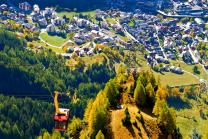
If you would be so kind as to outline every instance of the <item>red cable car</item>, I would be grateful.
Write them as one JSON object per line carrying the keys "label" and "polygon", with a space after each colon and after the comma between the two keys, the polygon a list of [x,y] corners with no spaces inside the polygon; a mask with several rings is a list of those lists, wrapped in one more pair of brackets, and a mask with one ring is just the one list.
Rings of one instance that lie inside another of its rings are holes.
{"label": "red cable car", "polygon": [[57,92],[53,93],[55,94],[54,96],[54,100],[55,112],[56,110],[54,117],[53,117],[55,124],[54,130],[62,132],[65,132],[67,129],[69,118],[69,111],[71,110],[64,108],[59,108],[58,99],[58,95],[67,95],[62,93]]}

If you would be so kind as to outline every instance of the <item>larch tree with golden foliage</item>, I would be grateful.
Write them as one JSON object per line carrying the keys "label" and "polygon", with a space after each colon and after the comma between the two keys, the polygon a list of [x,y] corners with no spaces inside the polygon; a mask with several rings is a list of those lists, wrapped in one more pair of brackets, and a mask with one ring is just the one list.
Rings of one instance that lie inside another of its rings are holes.
{"label": "larch tree with golden foliage", "polygon": [[161,111],[161,110],[163,103],[166,103],[166,99],[168,95],[167,89],[163,87],[159,87],[159,88],[156,93],[156,97],[155,100],[156,98],[155,104],[153,110],[153,115],[154,113],[157,117]]}
{"label": "larch tree with golden foliage", "polygon": [[107,122],[107,110],[110,105],[108,99],[104,93],[105,92],[100,92],[97,96],[95,101],[94,102],[92,106],[92,108],[90,112],[88,123],[89,127],[89,132],[91,136],[92,137],[94,138],[97,134],[100,129],[101,131],[105,130]]}
{"label": "larch tree with golden foliage", "polygon": [[151,104],[154,104],[155,102],[155,92],[153,87],[151,83],[148,83],[146,87],[145,86],[147,97],[151,102]]}
{"label": "larch tree with golden foliage", "polygon": [[96,136],[95,139],[105,139],[104,135],[101,130],[100,130]]}
{"label": "larch tree with golden foliage", "polygon": [[159,125],[163,128],[166,133],[170,135],[171,133],[171,135],[173,134],[175,129],[176,129],[176,116],[174,110],[175,109],[169,108],[168,109],[167,103],[163,100],[162,106],[160,107],[162,107],[160,112],[159,114],[158,121]]}
{"label": "larch tree with golden foliage", "polygon": [[208,139],[208,128],[207,128],[204,135],[202,139]]}

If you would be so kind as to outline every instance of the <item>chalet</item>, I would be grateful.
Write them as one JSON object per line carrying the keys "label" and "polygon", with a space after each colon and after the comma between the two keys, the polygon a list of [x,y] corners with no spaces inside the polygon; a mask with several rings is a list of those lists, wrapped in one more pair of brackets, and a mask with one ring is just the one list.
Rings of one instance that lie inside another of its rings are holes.
{"label": "chalet", "polygon": [[56,13],[54,9],[50,8],[44,8],[46,9],[40,12],[42,16],[43,15],[45,17],[55,18],[56,17]]}
{"label": "chalet", "polygon": [[79,38],[74,38],[74,40],[77,45],[81,45],[85,43],[85,41]]}
{"label": "chalet", "polygon": [[106,22],[102,22],[101,24],[101,28],[109,30],[109,26]]}
{"label": "chalet", "polygon": [[128,16],[127,16],[120,18],[119,21],[121,24],[126,23],[130,21],[130,17]]}
{"label": "chalet", "polygon": [[48,25],[46,29],[48,33],[54,34],[55,33],[56,33],[55,25],[51,24],[49,25]]}
{"label": "chalet", "polygon": [[24,20],[28,17],[26,15],[22,13],[19,13],[17,14],[18,18],[19,18],[23,20]]}
{"label": "chalet", "polygon": [[92,22],[91,24],[88,20],[82,19],[80,19],[76,17],[74,17],[74,19],[78,27],[82,28],[85,27],[85,28],[88,27],[92,26]]}
{"label": "chalet", "polygon": [[204,65],[204,67],[207,71],[208,69],[208,65]]}
{"label": "chalet", "polygon": [[37,21],[44,18],[44,16],[43,16],[39,13],[32,13],[31,16],[32,14],[32,18],[33,22],[39,22]]}
{"label": "chalet", "polygon": [[112,25],[113,30],[114,30],[119,33],[123,33],[123,31],[121,27],[115,24]]}
{"label": "chalet", "polygon": [[87,52],[88,57],[89,56],[92,56],[94,54],[93,50],[91,50]]}
{"label": "chalet", "polygon": [[108,42],[113,42],[114,40],[114,38],[107,36],[106,35],[103,39]]}
{"label": "chalet", "polygon": [[169,72],[170,71],[170,67],[165,65],[161,68],[161,71],[165,72]]}
{"label": "chalet", "polygon": [[90,50],[89,47],[90,46],[84,46],[83,49],[86,53],[87,52]]}
{"label": "chalet", "polygon": [[32,9],[31,5],[27,2],[22,2],[24,3],[19,3],[19,8],[22,10],[26,11],[30,11]]}
{"label": "chalet", "polygon": [[82,19],[78,19],[77,17],[74,17],[74,21],[75,20],[78,27],[82,27],[83,25]]}
{"label": "chalet", "polygon": [[103,17],[104,15],[104,17],[108,15],[106,12],[99,9],[97,9],[96,12],[96,17]]}
{"label": "chalet", "polygon": [[75,27],[76,28],[74,25],[70,24],[71,25],[68,25],[66,30],[68,31],[66,32],[71,32],[75,31]]}
{"label": "chalet", "polygon": [[14,13],[17,12],[15,8],[11,6],[8,8],[8,12],[9,11]]}
{"label": "chalet", "polygon": [[99,30],[99,26],[97,24],[93,24],[92,27],[93,30],[97,30],[98,31]]}
{"label": "chalet", "polygon": [[40,13],[40,9],[38,5],[36,3],[33,7],[33,12],[36,13]]}
{"label": "chalet", "polygon": [[57,17],[54,19],[52,19],[52,23],[57,26],[60,26],[64,24],[65,22],[65,20],[63,18]]}
{"label": "chalet", "polygon": [[8,8],[6,4],[2,4],[1,6],[0,4],[0,11],[6,11]]}
{"label": "chalet", "polygon": [[173,41],[171,37],[165,37],[164,42],[164,47],[169,49],[175,47],[176,45],[177,44]]}
{"label": "chalet", "polygon": [[165,59],[164,58],[160,56],[156,56],[155,59],[156,59],[158,63],[164,63],[165,61]]}
{"label": "chalet", "polygon": [[69,53],[73,53],[74,51],[74,47],[70,46],[69,48],[68,46],[67,52]]}
{"label": "chalet", "polygon": [[82,49],[81,51],[80,49],[79,56],[83,57],[85,55],[85,51]]}
{"label": "chalet", "polygon": [[182,57],[184,62],[189,63],[191,64],[193,61],[191,54],[190,55],[189,51],[184,52],[182,53]]}
{"label": "chalet", "polygon": [[167,57],[168,58],[174,60],[176,59],[176,57],[174,53],[170,53],[166,55]]}
{"label": "chalet", "polygon": [[38,27],[34,26],[30,29],[30,30],[34,32],[34,31],[39,32],[40,30]]}
{"label": "chalet", "polygon": [[102,48],[98,48],[98,53],[101,53],[102,52]]}
{"label": "chalet", "polygon": [[13,20],[15,20],[17,17],[17,15],[13,13],[11,13],[7,15],[7,17]]}
{"label": "chalet", "polygon": [[84,34],[84,38],[88,40],[92,40],[94,38],[92,36],[88,34]]}
{"label": "chalet", "polygon": [[24,28],[26,28],[30,30],[33,28],[33,25],[29,23],[24,23],[22,24]]}
{"label": "chalet", "polygon": [[42,27],[46,27],[47,25],[48,24],[46,19],[45,18],[41,18],[43,19],[38,20],[38,24]]}
{"label": "chalet", "polygon": [[201,25],[205,23],[201,18],[195,18],[194,21],[199,25]]}
{"label": "chalet", "polygon": [[54,32],[56,32],[56,35],[61,36],[67,33],[66,32],[65,30],[60,30],[58,29]]}
{"label": "chalet", "polygon": [[171,72],[178,74],[183,74],[185,72],[179,67],[177,67],[171,66],[170,69]]}
{"label": "chalet", "polygon": [[104,35],[102,32],[94,30],[91,31],[92,36],[97,37],[105,36]]}

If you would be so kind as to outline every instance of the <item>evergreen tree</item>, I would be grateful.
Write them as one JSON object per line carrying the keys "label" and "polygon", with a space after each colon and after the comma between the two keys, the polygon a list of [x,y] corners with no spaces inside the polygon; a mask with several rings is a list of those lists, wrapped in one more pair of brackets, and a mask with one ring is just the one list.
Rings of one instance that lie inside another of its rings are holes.
{"label": "evergreen tree", "polygon": [[51,139],[50,134],[46,131],[45,133],[44,131],[43,138],[44,139]]}
{"label": "evergreen tree", "polygon": [[22,138],[21,137],[21,134],[16,123],[15,123],[12,128],[12,132],[13,138],[18,139]]}
{"label": "evergreen tree", "polygon": [[146,93],[148,98],[151,102],[153,105],[155,101],[155,93],[154,88],[153,88],[151,83],[148,83],[146,87]]}
{"label": "evergreen tree", "polygon": [[143,86],[146,86],[148,82],[147,78],[147,74],[144,73],[146,72],[142,72],[140,76],[139,74],[139,77],[137,81],[137,85],[139,82],[142,83]]}
{"label": "evergreen tree", "polygon": [[93,105],[93,100],[91,100],[93,99],[89,100],[86,108],[85,107],[84,120],[87,121],[89,120],[90,113]]}
{"label": "evergreen tree", "polygon": [[153,114],[157,116],[158,116],[161,111],[162,102],[163,103],[165,103],[165,101],[160,99],[156,99],[156,100],[153,110]]}
{"label": "evergreen tree", "polygon": [[130,118],[130,114],[128,110],[128,108],[126,108],[124,112],[125,112],[125,117],[122,121],[125,126],[127,126],[131,124]]}
{"label": "evergreen tree", "polygon": [[99,130],[104,130],[107,123],[107,111],[105,109],[101,108],[94,108],[93,110],[92,108],[91,114],[91,118],[89,124],[89,125],[91,129],[90,132],[91,130],[91,134],[93,138],[94,138],[96,134],[97,134]]}
{"label": "evergreen tree", "polygon": [[208,128],[207,128],[204,135],[202,139],[208,139]]}
{"label": "evergreen tree", "polygon": [[108,99],[110,103],[110,105],[115,107],[117,104],[117,99],[119,95],[119,92],[117,88],[116,84],[114,80],[110,80],[106,85],[104,91],[106,95],[106,96]]}
{"label": "evergreen tree", "polygon": [[51,136],[51,139],[63,139],[61,136],[60,132],[54,131],[53,132]]}
{"label": "evergreen tree", "polygon": [[108,112],[107,114],[108,107],[110,106],[108,99],[104,93],[105,92],[101,92],[97,95],[96,99],[93,104],[92,109],[91,108],[88,124],[89,122],[89,131],[93,139],[96,136],[99,130],[104,131],[106,127],[107,121]]}
{"label": "evergreen tree", "polygon": [[159,124],[164,130],[168,135],[173,135],[176,128],[176,116],[174,110],[175,109],[169,108],[168,109],[167,103],[163,103],[165,102],[164,99],[161,107],[161,110],[159,114],[158,121]]}
{"label": "evergreen tree", "polygon": [[96,139],[105,139],[105,138],[101,130],[100,130],[96,136]]}
{"label": "evergreen tree", "polygon": [[159,87],[156,93],[156,99],[160,99],[163,100],[164,99],[165,101],[168,95],[168,92],[166,88],[164,87]]}
{"label": "evergreen tree", "polygon": [[83,127],[83,123],[81,119],[74,117],[73,118],[70,122],[68,126],[67,133],[69,137],[73,137],[77,135],[78,133],[79,135],[79,132],[82,128]]}
{"label": "evergreen tree", "polygon": [[144,106],[146,102],[146,94],[145,89],[143,85],[140,81],[137,81],[137,83],[136,87],[134,91],[134,97],[135,101],[138,106]]}

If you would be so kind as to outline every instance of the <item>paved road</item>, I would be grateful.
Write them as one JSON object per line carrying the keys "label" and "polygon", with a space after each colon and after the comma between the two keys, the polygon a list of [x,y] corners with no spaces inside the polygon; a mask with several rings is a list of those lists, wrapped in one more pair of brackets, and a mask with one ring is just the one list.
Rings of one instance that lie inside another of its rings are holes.
{"label": "paved road", "polygon": [[190,45],[188,45],[188,49],[190,50],[188,50],[191,55],[192,59],[193,59],[194,63],[198,63],[199,60],[198,59],[193,53],[193,52],[190,47]]}
{"label": "paved road", "polygon": [[160,41],[158,34],[159,30],[158,26],[156,24],[155,26],[155,30],[156,28],[158,43],[159,41],[159,46],[161,49],[165,59],[168,59],[161,44]]}
{"label": "paved road", "polygon": [[124,28],[122,26],[119,22],[120,21],[115,20],[118,26],[124,29],[124,32],[126,36],[135,41],[138,42],[138,40],[133,36]]}
{"label": "paved road", "polygon": [[187,17],[200,18],[205,18],[208,16],[199,16],[185,15],[178,15],[168,14],[160,10],[157,10],[158,13],[163,15],[164,16],[171,17],[180,18]]}

